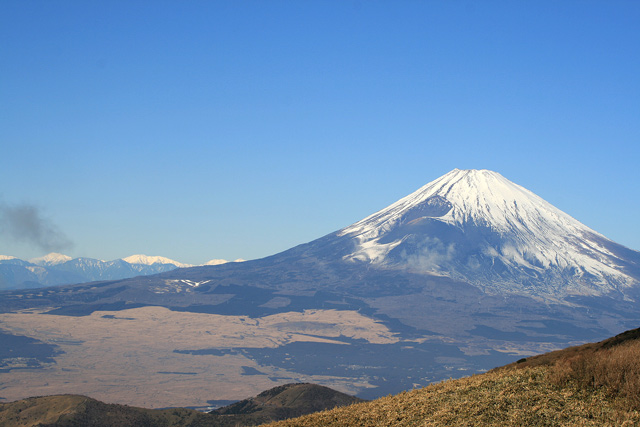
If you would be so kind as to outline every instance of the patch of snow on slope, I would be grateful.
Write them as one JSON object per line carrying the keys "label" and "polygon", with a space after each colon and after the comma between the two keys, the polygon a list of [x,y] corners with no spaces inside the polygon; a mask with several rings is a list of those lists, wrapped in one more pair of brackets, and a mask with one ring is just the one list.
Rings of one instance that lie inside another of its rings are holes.
{"label": "patch of snow on slope", "polygon": [[193,281],[185,279],[181,279],[180,282],[192,287],[197,287],[203,284],[205,284],[211,282],[211,280],[199,281]]}

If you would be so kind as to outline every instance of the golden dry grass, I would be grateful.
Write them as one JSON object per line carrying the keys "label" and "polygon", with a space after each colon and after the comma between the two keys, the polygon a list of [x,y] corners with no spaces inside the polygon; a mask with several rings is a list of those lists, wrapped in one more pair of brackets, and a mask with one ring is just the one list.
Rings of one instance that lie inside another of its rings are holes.
{"label": "golden dry grass", "polygon": [[611,399],[617,401],[620,406],[640,411],[640,341],[631,341],[609,348],[602,348],[590,353],[581,353],[557,361],[550,370],[550,380],[555,384],[560,385],[575,384],[587,390],[598,390],[603,392]]}
{"label": "golden dry grass", "polygon": [[640,412],[623,407],[603,389],[588,389],[566,377],[561,384],[556,380],[558,374],[547,365],[520,369],[496,371],[457,380],[450,380],[421,389],[390,396],[373,401],[270,424],[271,427],[360,426],[567,426],[634,426],[640,424]]}

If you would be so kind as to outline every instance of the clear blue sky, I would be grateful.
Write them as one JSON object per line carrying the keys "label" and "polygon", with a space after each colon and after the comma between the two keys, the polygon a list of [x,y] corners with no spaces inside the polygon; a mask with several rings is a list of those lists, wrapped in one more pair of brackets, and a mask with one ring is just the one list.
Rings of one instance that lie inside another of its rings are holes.
{"label": "clear blue sky", "polygon": [[[213,258],[259,258],[314,239],[348,225],[384,207],[452,169],[488,168],[531,190],[595,230],[633,249],[640,250],[640,1],[295,1],[51,1],[5,0],[0,3],[0,206],[5,213],[0,238],[0,254],[31,258],[55,248],[66,254],[111,260],[137,253],[166,256],[183,262],[200,263]],[[10,229],[26,214],[40,234]]]}

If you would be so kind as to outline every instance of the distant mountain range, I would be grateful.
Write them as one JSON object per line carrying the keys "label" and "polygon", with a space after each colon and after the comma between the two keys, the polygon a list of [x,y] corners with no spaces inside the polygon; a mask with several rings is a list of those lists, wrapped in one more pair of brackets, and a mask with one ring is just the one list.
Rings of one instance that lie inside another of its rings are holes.
{"label": "distant mountain range", "polygon": [[[155,274],[169,271],[178,268],[194,267],[194,265],[181,263],[168,258],[159,256],[133,255],[125,258],[108,261],[82,257],[73,259],[69,256],[57,253],[50,253],[42,257],[36,258],[25,261],[12,256],[0,255],[0,290],[7,289],[25,289],[67,284],[81,283],[105,280],[114,280]],[[229,261],[219,259],[214,259],[203,265],[220,265]]]}

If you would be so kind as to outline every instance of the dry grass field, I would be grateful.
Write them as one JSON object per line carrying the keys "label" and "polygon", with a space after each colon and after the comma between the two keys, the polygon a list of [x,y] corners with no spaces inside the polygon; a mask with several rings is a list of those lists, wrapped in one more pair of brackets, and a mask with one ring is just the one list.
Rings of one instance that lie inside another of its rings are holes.
{"label": "dry grass field", "polygon": [[566,354],[550,365],[549,379],[551,383],[561,386],[576,385],[582,389],[598,391],[604,393],[606,397],[615,401],[620,408],[636,411],[640,411],[640,340],[635,339],[609,346],[610,340],[599,347],[587,347],[584,351]]}

